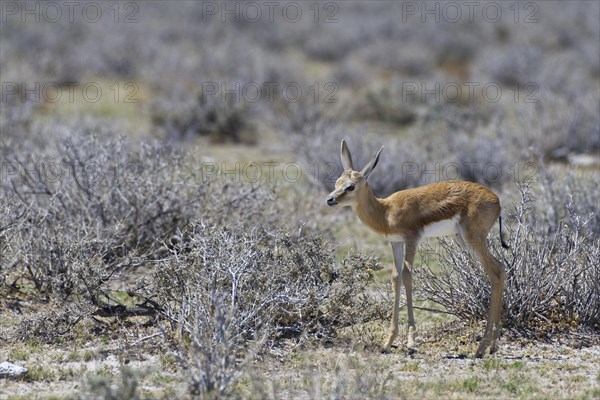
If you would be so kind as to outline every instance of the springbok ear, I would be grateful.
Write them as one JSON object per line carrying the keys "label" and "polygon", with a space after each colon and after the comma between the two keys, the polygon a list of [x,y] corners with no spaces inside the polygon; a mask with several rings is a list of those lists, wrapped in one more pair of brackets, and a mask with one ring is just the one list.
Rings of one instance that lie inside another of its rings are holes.
{"label": "springbok ear", "polygon": [[352,161],[351,155],[345,140],[342,140],[341,145],[341,160],[343,167],[345,171],[350,170],[354,170],[353,166]]}
{"label": "springbok ear", "polygon": [[384,147],[383,145],[380,149],[367,165],[365,166],[361,172],[361,173],[366,180],[377,164],[379,159],[380,154]]}

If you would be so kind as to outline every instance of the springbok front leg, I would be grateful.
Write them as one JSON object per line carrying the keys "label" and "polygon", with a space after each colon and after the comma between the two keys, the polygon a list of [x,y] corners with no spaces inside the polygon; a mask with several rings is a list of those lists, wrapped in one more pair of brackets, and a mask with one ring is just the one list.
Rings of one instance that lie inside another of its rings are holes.
{"label": "springbok front leg", "polygon": [[408,332],[407,347],[410,352],[416,349],[415,345],[416,329],[413,311],[412,288],[412,270],[417,247],[417,242],[407,242],[405,246],[406,259],[403,265],[402,274],[402,278],[406,293],[406,300],[408,319]]}
{"label": "springbok front leg", "polygon": [[388,338],[383,347],[383,351],[387,352],[390,351],[392,343],[398,335],[398,319],[399,309],[401,276],[403,268],[404,250],[405,246],[403,242],[394,242],[390,244],[393,252],[394,264],[392,271],[392,282],[394,290],[394,299],[390,329],[390,333]]}

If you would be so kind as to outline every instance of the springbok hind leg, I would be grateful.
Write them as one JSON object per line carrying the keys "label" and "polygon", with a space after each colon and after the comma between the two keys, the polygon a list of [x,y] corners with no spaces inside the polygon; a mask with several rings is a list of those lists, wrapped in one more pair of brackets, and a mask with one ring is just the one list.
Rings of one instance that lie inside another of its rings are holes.
{"label": "springbok hind leg", "polygon": [[484,243],[473,249],[477,257],[482,264],[488,276],[491,286],[491,295],[485,332],[484,336],[479,345],[475,356],[479,358],[483,356],[487,348],[490,347],[490,353],[497,351],[496,343],[499,333],[502,308],[502,300],[505,277],[505,268],[497,259],[490,254]]}
{"label": "springbok hind leg", "polygon": [[490,255],[491,261],[496,267],[498,283],[496,288],[497,292],[495,296],[496,301],[497,302],[493,303],[495,308],[494,313],[494,326],[493,335],[491,341],[490,354],[491,354],[497,351],[497,346],[496,342],[499,336],[500,332],[500,326],[502,314],[503,304],[503,294],[505,283],[506,274],[504,265],[500,261],[494,257]]}

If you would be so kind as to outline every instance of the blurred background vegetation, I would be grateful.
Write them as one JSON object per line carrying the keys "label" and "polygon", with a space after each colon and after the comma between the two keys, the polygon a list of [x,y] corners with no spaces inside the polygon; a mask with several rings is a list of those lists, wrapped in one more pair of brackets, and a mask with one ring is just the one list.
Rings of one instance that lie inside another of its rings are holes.
{"label": "blurred background vegetation", "polygon": [[532,145],[550,159],[565,160],[577,153],[596,153],[600,147],[598,116],[599,102],[598,5],[594,2],[551,2],[480,3],[468,7],[457,3],[381,2],[277,3],[268,7],[259,3],[183,2],[169,2],[97,4],[59,7],[60,18],[55,17],[55,9],[42,2],[17,2],[16,10],[4,5],[2,36],[3,127],[4,141],[10,140],[20,128],[32,136],[31,113],[56,129],[70,120],[88,117],[108,123],[124,123],[122,130],[169,141],[192,141],[204,136],[215,142],[267,143],[299,156],[294,148],[304,143],[311,156],[321,148],[323,158],[334,150],[327,145],[343,136],[374,139],[373,147],[393,139],[396,162],[426,161],[497,162],[504,166],[527,158]]}
{"label": "blurred background vegetation", "polygon": [[[504,326],[525,337],[547,337],[558,332],[578,331],[591,338],[600,332],[599,254],[600,48],[600,3],[584,1],[504,2],[262,2],[115,2],[2,2],[0,47],[1,108],[0,113],[0,266],[2,335],[14,345],[36,341],[60,346],[66,338],[83,343],[107,336],[119,351],[174,352],[161,366],[174,374],[175,390],[206,397],[295,393],[243,383],[256,373],[247,366],[277,352],[289,341],[315,348],[334,339],[337,346],[359,346],[343,330],[358,329],[362,350],[376,347],[389,316],[389,285],[385,286],[391,257],[388,247],[355,222],[350,213],[325,211],[324,198],[340,171],[339,142],[348,139],[356,164],[361,166],[382,144],[386,147],[370,183],[378,196],[443,179],[466,179],[490,185],[501,197],[513,249],[502,257],[508,268]],[[419,256],[420,305],[438,304],[462,320],[484,319],[489,294],[485,277],[467,254],[448,241],[432,257]],[[134,305],[153,317],[138,325],[139,337],[156,339],[156,348],[122,339],[130,325],[98,325],[98,315],[116,315]],[[111,382],[90,378],[84,389],[111,399]],[[137,390],[130,370],[115,370],[124,380],[119,390]],[[364,387],[349,385],[330,392],[359,396]],[[396,398],[400,394],[383,386],[369,395]],[[373,323],[381,330],[365,335],[364,324]],[[447,294],[448,284],[461,289]],[[358,246],[367,254],[348,252]],[[442,323],[458,319],[441,316]]]}

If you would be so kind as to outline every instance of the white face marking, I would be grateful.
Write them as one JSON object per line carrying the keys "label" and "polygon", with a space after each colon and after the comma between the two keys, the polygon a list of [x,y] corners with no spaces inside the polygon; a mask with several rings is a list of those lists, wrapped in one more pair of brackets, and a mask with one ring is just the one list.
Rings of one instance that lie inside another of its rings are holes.
{"label": "white face marking", "polygon": [[459,234],[458,222],[460,218],[459,215],[456,215],[450,219],[442,220],[428,225],[424,227],[423,231],[422,238],[428,238],[432,237],[451,236]]}

